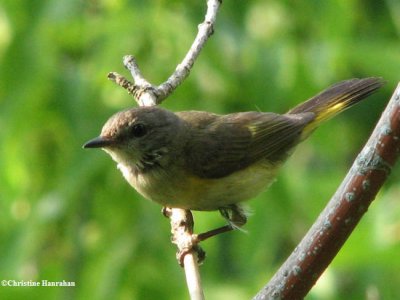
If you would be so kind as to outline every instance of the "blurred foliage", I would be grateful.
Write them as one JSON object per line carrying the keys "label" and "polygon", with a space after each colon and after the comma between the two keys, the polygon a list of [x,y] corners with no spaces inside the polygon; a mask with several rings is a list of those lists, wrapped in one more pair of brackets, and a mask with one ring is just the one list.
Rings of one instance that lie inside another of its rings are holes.
{"label": "blurred foliage", "polygon": [[[106,76],[109,71],[125,72],[121,62],[123,55],[134,53],[145,76],[153,83],[160,83],[168,77],[187,51],[205,13],[205,1],[75,0],[2,0],[0,6],[0,183],[0,279],[65,281],[76,281],[76,288],[42,288],[0,287],[0,299],[163,299],[187,299],[183,272],[176,263],[174,246],[170,245],[169,222],[161,216],[159,206],[143,199],[125,183],[111,159],[100,151],[83,151],[80,146],[87,140],[97,135],[106,119],[113,113],[135,104],[124,90],[107,81]],[[296,245],[335,190],[371,131],[400,77],[400,6],[398,0],[350,0],[304,1],[274,0],[243,1],[233,0],[223,2],[214,34],[200,56],[188,79],[162,106],[174,110],[198,109],[222,113],[252,110],[283,112],[335,82],[352,77],[383,76],[387,81],[386,86],[367,101],[322,126],[307,142],[303,143],[283,169],[277,181],[271,188],[249,204],[254,213],[246,226],[247,234],[237,231],[204,242],[208,257],[201,270],[207,299],[249,299],[261,288]],[[400,173],[398,165],[352,236],[309,295],[307,299],[400,299],[400,204]],[[218,213],[199,213],[195,214],[197,231],[201,231],[224,224]]]}

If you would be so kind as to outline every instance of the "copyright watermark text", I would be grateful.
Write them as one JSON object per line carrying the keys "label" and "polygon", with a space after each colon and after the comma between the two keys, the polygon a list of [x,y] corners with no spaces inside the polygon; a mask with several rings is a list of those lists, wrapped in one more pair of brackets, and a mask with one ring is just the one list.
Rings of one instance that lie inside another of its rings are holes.
{"label": "copyright watermark text", "polygon": [[1,286],[6,287],[75,287],[76,283],[73,281],[66,281],[64,280],[60,281],[56,281],[42,280],[38,281],[28,280],[19,280],[7,279],[5,280],[1,280]]}

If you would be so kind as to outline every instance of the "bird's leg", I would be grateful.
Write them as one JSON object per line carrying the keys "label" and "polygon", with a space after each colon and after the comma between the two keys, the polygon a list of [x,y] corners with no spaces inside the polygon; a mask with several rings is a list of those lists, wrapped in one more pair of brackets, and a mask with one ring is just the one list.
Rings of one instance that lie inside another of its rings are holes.
{"label": "bird's leg", "polygon": [[197,234],[196,239],[197,242],[200,242],[205,240],[216,235],[226,232],[234,230],[234,228],[230,225],[226,225],[200,234]]}
{"label": "bird's leg", "polygon": [[205,253],[198,244],[202,241],[219,234],[241,228],[247,221],[247,216],[241,205],[234,204],[229,206],[221,208],[219,210],[221,214],[230,224],[199,234],[194,234],[193,229],[194,224],[191,212],[187,210],[183,219],[179,215],[177,221],[173,216],[172,209],[165,207],[163,208],[162,212],[166,217],[170,218],[172,228],[173,236],[172,242],[178,245],[178,249],[177,258],[181,266],[183,266],[183,262],[185,255],[191,251],[195,251],[197,253],[199,264],[205,259]]}
{"label": "bird's leg", "polygon": [[216,235],[236,229],[238,229],[244,225],[247,221],[247,216],[244,210],[239,204],[234,204],[229,206],[221,208],[219,210],[221,214],[230,224],[208,231],[197,235],[196,239],[198,242],[203,241],[207,239]]}

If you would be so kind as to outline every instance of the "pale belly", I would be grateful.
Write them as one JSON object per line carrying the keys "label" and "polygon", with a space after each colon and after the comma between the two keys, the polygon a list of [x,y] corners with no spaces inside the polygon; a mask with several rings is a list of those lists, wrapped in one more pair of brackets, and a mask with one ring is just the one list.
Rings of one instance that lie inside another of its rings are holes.
{"label": "pale belly", "polygon": [[[181,174],[177,176],[176,172],[164,172],[166,173],[154,172],[146,175],[130,176],[131,172],[124,172],[124,166],[120,168],[128,182],[141,194],[146,198],[156,202],[164,206],[195,210],[213,210],[253,198],[267,188],[274,181],[278,166],[264,165],[256,167],[252,166],[232,174],[223,178],[213,179],[207,179]],[[171,177],[171,173],[175,175]]]}

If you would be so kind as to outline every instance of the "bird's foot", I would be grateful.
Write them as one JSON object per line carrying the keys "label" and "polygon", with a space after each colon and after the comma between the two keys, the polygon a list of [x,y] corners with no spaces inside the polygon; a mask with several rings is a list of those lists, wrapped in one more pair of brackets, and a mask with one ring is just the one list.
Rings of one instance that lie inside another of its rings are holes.
{"label": "bird's foot", "polygon": [[206,257],[206,252],[196,243],[191,245],[187,247],[189,248],[179,248],[178,252],[176,253],[176,257],[179,264],[182,268],[184,265],[184,261],[185,257],[187,254],[195,252],[197,256],[197,260],[198,264],[202,264]]}
{"label": "bird's foot", "polygon": [[164,207],[162,211],[163,215],[169,218],[171,223],[172,243],[176,244],[178,249],[176,256],[179,263],[183,268],[184,263],[184,259],[187,254],[192,253],[196,253],[198,262],[199,263],[203,262],[205,258],[205,251],[198,245],[201,240],[198,235],[193,233],[193,225],[194,227],[193,217],[190,210],[175,209]]}
{"label": "bird's foot", "polygon": [[185,256],[190,253],[195,252],[197,255],[198,263],[201,263],[205,258],[205,253],[199,245],[199,243],[216,235],[239,228],[245,224],[247,220],[247,216],[241,206],[237,205],[231,205],[220,209],[221,214],[230,224],[199,234],[193,234],[193,228],[194,224],[192,215],[190,210],[174,209],[163,207],[162,214],[170,219],[172,231],[172,242],[178,246],[177,259],[180,265],[183,266]]}

